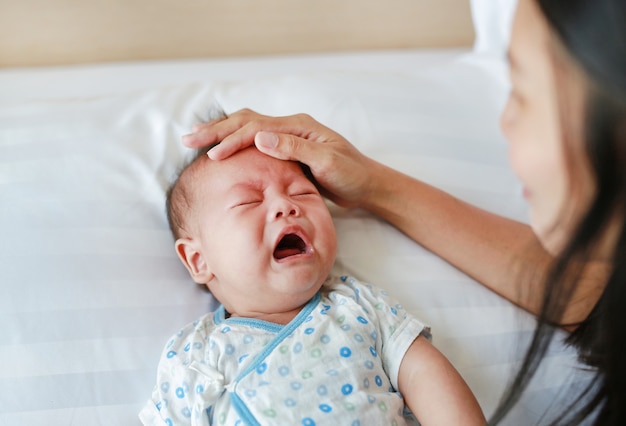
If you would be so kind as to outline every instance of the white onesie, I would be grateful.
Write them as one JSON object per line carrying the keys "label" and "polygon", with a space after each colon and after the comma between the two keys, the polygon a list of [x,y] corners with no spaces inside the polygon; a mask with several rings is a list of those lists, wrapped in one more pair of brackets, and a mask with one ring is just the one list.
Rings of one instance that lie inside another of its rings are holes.
{"label": "white onesie", "polygon": [[223,306],[182,329],[167,344],[158,368],[156,385],[151,398],[139,415],[144,424],[173,425],[268,425],[272,424],[312,426],[331,423],[345,425],[405,425],[403,400],[398,390],[397,380],[400,364],[407,349],[421,332],[429,338],[429,329],[410,315],[384,291],[350,277],[330,278],[321,289],[289,324],[281,325],[260,320],[226,316]]}

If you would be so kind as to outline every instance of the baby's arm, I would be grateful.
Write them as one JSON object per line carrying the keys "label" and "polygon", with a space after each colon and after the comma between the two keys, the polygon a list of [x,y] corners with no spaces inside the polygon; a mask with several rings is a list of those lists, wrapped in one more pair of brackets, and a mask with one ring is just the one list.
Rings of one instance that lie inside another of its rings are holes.
{"label": "baby's arm", "polygon": [[486,422],[479,404],[468,386],[460,375],[444,355],[440,352],[425,338],[420,336],[414,340],[404,356],[400,366],[398,381],[399,389],[407,405],[418,419],[422,426],[445,425],[457,425],[462,426],[477,425],[484,426]]}

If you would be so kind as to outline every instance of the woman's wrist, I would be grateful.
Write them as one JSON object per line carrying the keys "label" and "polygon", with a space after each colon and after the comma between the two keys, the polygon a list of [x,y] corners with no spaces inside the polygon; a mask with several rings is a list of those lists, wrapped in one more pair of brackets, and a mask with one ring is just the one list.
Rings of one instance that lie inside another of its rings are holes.
{"label": "woman's wrist", "polygon": [[[411,178],[383,164],[368,158],[368,166],[369,173],[366,187],[358,204],[362,208],[390,222],[395,225],[398,225],[393,218],[403,214],[401,204],[403,205],[410,201],[411,195],[404,198],[398,193],[402,192],[402,188],[407,186],[407,182],[402,182]],[[397,201],[404,200],[399,204]]]}

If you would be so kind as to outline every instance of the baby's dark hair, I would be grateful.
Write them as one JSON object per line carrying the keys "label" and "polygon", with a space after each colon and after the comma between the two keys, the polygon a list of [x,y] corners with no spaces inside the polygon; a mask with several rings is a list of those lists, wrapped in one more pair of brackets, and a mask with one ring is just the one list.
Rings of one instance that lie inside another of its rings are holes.
{"label": "baby's dark hair", "polygon": [[[185,214],[191,206],[191,194],[188,190],[187,186],[180,183],[181,179],[186,172],[192,171],[194,165],[198,163],[200,159],[204,158],[209,150],[219,144],[219,141],[206,147],[198,149],[195,154],[180,170],[177,174],[175,179],[166,192],[166,213],[169,226],[175,240],[181,238],[183,235],[185,223]],[[197,123],[204,123],[213,120],[228,117],[220,105],[213,101],[207,109],[206,114],[196,114]]]}
{"label": "baby's dark hair", "polygon": [[[205,158],[207,152],[218,144],[218,142],[205,147],[198,149],[195,154],[180,170],[177,174],[175,179],[166,192],[166,213],[169,226],[175,240],[181,238],[183,235],[185,223],[185,214],[191,206],[191,194],[188,190],[187,185],[180,184],[181,179],[185,173],[192,170],[194,165],[198,163],[200,159]],[[212,102],[207,109],[206,114],[196,114],[197,123],[204,123],[216,119],[227,118],[227,115],[218,103]]]}
{"label": "baby's dark hair", "polygon": [[185,218],[192,204],[192,194],[189,190],[189,185],[183,181],[183,176],[193,171],[194,166],[202,159],[206,158],[207,152],[218,144],[214,144],[204,148],[198,149],[195,154],[179,171],[175,179],[166,192],[166,213],[169,226],[175,240],[184,236],[186,223]]}

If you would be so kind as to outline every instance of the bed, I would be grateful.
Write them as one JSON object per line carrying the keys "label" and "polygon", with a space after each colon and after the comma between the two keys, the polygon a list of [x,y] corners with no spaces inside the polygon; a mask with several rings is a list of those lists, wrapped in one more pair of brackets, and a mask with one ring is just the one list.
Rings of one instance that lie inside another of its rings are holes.
{"label": "bed", "polygon": [[[507,147],[498,127],[498,117],[506,98],[509,83],[503,55],[513,2],[447,0],[418,2],[397,1],[383,10],[376,2],[317,2],[302,20],[300,11],[282,0],[268,1],[273,10],[255,10],[252,2],[189,2],[174,10],[164,1],[151,2],[147,15],[144,0],[106,6],[60,0],[45,2],[31,0],[3,6],[0,81],[0,381],[0,425],[133,425],[153,385],[156,365],[165,340],[179,328],[216,306],[210,294],[193,284],[176,257],[164,213],[164,192],[188,152],[180,143],[181,136],[219,107],[228,113],[247,107],[272,116],[305,112],[344,135],[366,154],[489,210],[525,222],[526,212],[518,184],[507,165]],[[433,327],[433,343],[453,362],[473,390],[488,416],[523,356],[535,319],[407,238],[395,228],[361,210],[347,210],[331,205],[339,242],[336,269],[388,289],[411,311]],[[505,424],[518,425],[541,423],[559,410],[558,398],[586,381],[573,351],[562,344],[563,334],[558,335],[541,370]],[[295,19],[278,32],[277,9]],[[216,39],[215,44],[196,41],[242,30],[241,37]],[[199,29],[198,8],[213,6],[203,12],[210,23]],[[154,21],[181,29],[160,34]],[[262,20],[270,19],[273,30],[263,32]],[[326,25],[322,31],[311,23],[322,19]]]}

